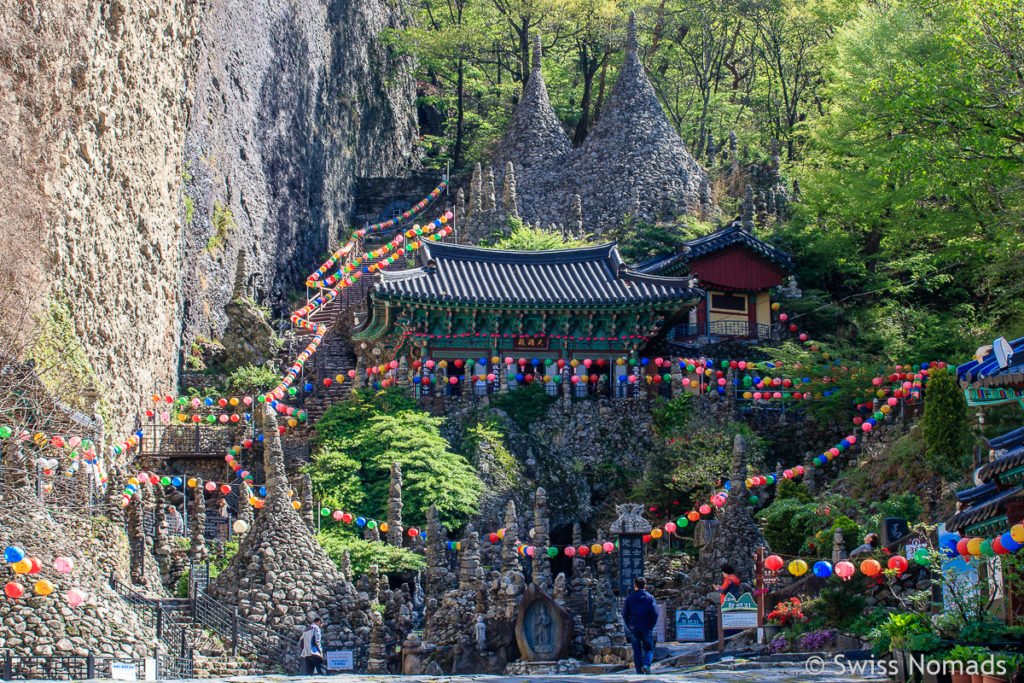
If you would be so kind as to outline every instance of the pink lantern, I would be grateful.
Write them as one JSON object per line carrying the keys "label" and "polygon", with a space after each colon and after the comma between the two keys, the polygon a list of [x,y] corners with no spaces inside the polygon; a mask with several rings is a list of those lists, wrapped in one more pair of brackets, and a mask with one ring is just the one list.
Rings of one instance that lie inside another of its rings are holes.
{"label": "pink lantern", "polygon": [[628,378],[629,382],[635,384],[637,381],[637,376],[635,375],[630,375]]}
{"label": "pink lantern", "polygon": [[834,568],[834,573],[845,581],[847,581],[851,578],[855,571],[854,565],[848,561],[844,560],[837,563]]}
{"label": "pink lantern", "polygon": [[63,573],[68,573],[72,571],[74,566],[74,561],[72,558],[64,556],[59,556],[54,559],[53,567],[56,572]]}
{"label": "pink lantern", "polygon": [[576,553],[576,549],[572,546],[567,546],[564,550],[564,554],[568,557],[573,557]]}
{"label": "pink lantern", "polygon": [[170,420],[170,414],[167,412],[162,412],[161,415],[161,419],[164,423],[168,423]]}
{"label": "pink lantern", "polygon": [[[667,522],[664,527],[666,532],[671,533],[675,532],[678,526],[673,522]],[[612,551],[609,549],[605,549],[609,552]]]}
{"label": "pink lantern", "polygon": [[615,548],[614,543],[610,541],[603,543],[602,548],[605,553],[613,552]]}
{"label": "pink lantern", "polygon": [[487,381],[492,382],[496,381],[496,376],[494,373],[490,373],[485,377],[487,377]]}
{"label": "pink lantern", "polygon": [[861,426],[862,430],[866,432],[870,432],[872,429],[872,425],[869,423],[863,423]]}
{"label": "pink lantern", "polygon": [[224,414],[221,414],[218,419],[222,423],[227,423],[229,418],[228,419],[228,415]]}
{"label": "pink lantern", "polygon": [[798,475],[803,475],[805,471],[805,468],[801,465],[799,465],[794,468],[793,469],[794,474],[800,476]]}
{"label": "pink lantern", "polygon": [[83,604],[85,600],[85,596],[78,590],[73,588],[68,590],[65,596],[68,602],[71,607],[77,607]]}
{"label": "pink lantern", "polygon": [[458,378],[457,376],[453,376],[449,378],[449,383],[452,385],[456,385],[458,382]]}
{"label": "pink lantern", "polygon": [[244,398],[243,396],[243,401],[244,405],[248,406],[252,404],[253,400],[251,396],[245,396]]}
{"label": "pink lantern", "polygon": [[850,435],[845,438],[851,443],[851,445],[857,442],[857,437],[854,435]]}
{"label": "pink lantern", "polygon": [[789,469],[785,469],[787,470],[784,470],[783,475],[785,479],[792,479],[793,477],[793,471]]}
{"label": "pink lantern", "polygon": [[784,322],[788,320],[788,315],[784,313],[780,314],[779,319],[780,321]]}
{"label": "pink lantern", "polygon": [[199,407],[201,403],[199,398],[193,398],[191,401],[191,406],[192,404],[193,408],[197,408]]}
{"label": "pink lantern", "polygon": [[895,407],[898,403],[898,399],[893,397],[890,397],[887,401],[888,405],[892,407]]}
{"label": "pink lantern", "polygon": [[336,521],[342,521],[343,516],[343,512],[340,510],[335,510],[332,514],[332,518]]}
{"label": "pink lantern", "polygon": [[428,369],[432,369],[433,368],[435,364],[433,360],[427,360],[425,363],[425,367]]}

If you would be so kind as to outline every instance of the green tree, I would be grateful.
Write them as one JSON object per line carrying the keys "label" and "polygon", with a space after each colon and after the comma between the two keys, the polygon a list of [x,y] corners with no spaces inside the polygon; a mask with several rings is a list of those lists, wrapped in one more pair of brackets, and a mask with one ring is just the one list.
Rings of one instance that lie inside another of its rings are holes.
{"label": "green tree", "polygon": [[556,232],[536,228],[513,219],[512,232],[493,243],[493,248],[503,249],[533,251],[563,249],[586,246],[592,243],[584,239],[569,239]]}
{"label": "green tree", "polygon": [[926,392],[925,407],[921,425],[923,437],[927,447],[927,457],[932,469],[951,479],[958,479],[962,476],[970,443],[970,435],[966,402],[952,374],[940,371],[929,376]]}
{"label": "green tree", "polygon": [[403,519],[411,524],[422,525],[426,520],[426,510],[432,504],[436,505],[441,521],[450,528],[459,526],[476,511],[482,485],[474,469],[462,455],[452,452],[448,443],[441,435],[440,428],[443,421],[415,408],[413,400],[397,390],[355,393],[353,400],[335,404],[317,423],[318,435],[312,460],[308,468],[316,493],[327,504],[370,517],[385,518],[391,464],[394,460],[401,464],[403,477]]}
{"label": "green tree", "polygon": [[343,553],[348,550],[351,569],[355,577],[365,573],[371,565],[376,565],[381,572],[385,573],[405,571],[417,571],[425,567],[425,558],[407,549],[360,538],[340,527],[330,527],[317,534],[316,539],[328,555],[336,564],[340,565]]}

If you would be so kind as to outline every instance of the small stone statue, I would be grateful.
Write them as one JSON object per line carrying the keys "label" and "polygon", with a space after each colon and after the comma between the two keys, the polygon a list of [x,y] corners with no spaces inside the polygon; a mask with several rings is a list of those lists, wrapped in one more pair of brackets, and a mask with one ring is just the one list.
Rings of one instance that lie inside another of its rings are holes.
{"label": "small stone statue", "polygon": [[482,652],[486,650],[486,644],[487,640],[486,635],[486,626],[483,616],[478,616],[475,626],[475,636],[477,649]]}

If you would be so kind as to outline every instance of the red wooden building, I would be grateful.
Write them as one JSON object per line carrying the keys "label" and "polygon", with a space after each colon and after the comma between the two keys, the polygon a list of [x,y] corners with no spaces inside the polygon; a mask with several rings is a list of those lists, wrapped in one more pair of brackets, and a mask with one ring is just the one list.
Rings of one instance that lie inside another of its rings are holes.
{"label": "red wooden building", "polygon": [[672,255],[655,257],[635,266],[638,271],[651,274],[679,276],[689,273],[698,280],[699,286],[707,292],[705,299],[696,309],[688,324],[679,327],[677,336],[682,338],[702,336],[765,339],[770,337],[771,313],[770,289],[781,285],[793,271],[794,264],[790,256],[752,234],[738,218],[715,232],[686,242],[683,251]]}

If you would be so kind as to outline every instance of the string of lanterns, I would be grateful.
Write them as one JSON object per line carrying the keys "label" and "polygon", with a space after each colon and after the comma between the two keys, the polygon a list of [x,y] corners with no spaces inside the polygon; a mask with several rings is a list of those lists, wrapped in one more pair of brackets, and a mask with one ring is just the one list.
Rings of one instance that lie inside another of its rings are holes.
{"label": "string of lanterns", "polygon": [[447,182],[442,182],[421,201],[402,215],[401,220],[393,219],[378,223],[353,231],[348,242],[336,251],[315,271],[307,279],[307,287],[315,287],[320,278],[332,268],[353,246],[356,239],[370,233],[389,229],[409,220],[423,210],[447,188]]}
{"label": "string of lanterns", "polygon": [[[43,565],[40,559],[36,557],[28,557],[25,551],[20,547],[11,545],[4,549],[4,560],[16,575],[28,577],[42,572]],[[45,597],[54,593],[58,589],[50,579],[40,577],[32,583],[32,593],[38,596]],[[24,596],[28,592],[26,588],[18,579],[4,583],[4,594],[7,598],[15,600]],[[74,558],[63,556],[57,556],[52,563],[53,570],[59,574],[70,574],[74,568]],[[63,596],[71,607],[77,607],[85,602],[86,596],[76,588],[69,588]]]}
{"label": "string of lanterns", "polygon": [[[407,251],[412,251],[421,247],[424,240],[437,241],[451,234],[452,228],[443,226],[452,218],[452,213],[448,212],[425,227],[415,226],[401,235],[396,236],[391,242],[380,249],[364,254],[343,268],[349,273],[333,287],[291,314],[292,325],[312,330],[314,336],[297,358],[280,382],[267,396],[273,398],[271,404],[277,409],[276,401],[283,399],[286,391],[294,395],[292,384],[301,371],[305,363],[318,349],[326,333],[326,328],[308,319],[315,311],[333,301],[344,287],[353,285],[362,276],[358,269],[363,261],[379,257],[374,254],[385,254],[405,241]],[[386,257],[363,268],[366,273],[381,269],[394,261],[394,257]],[[287,412],[291,408],[284,407],[283,412]],[[414,240],[408,243],[405,238]]]}

